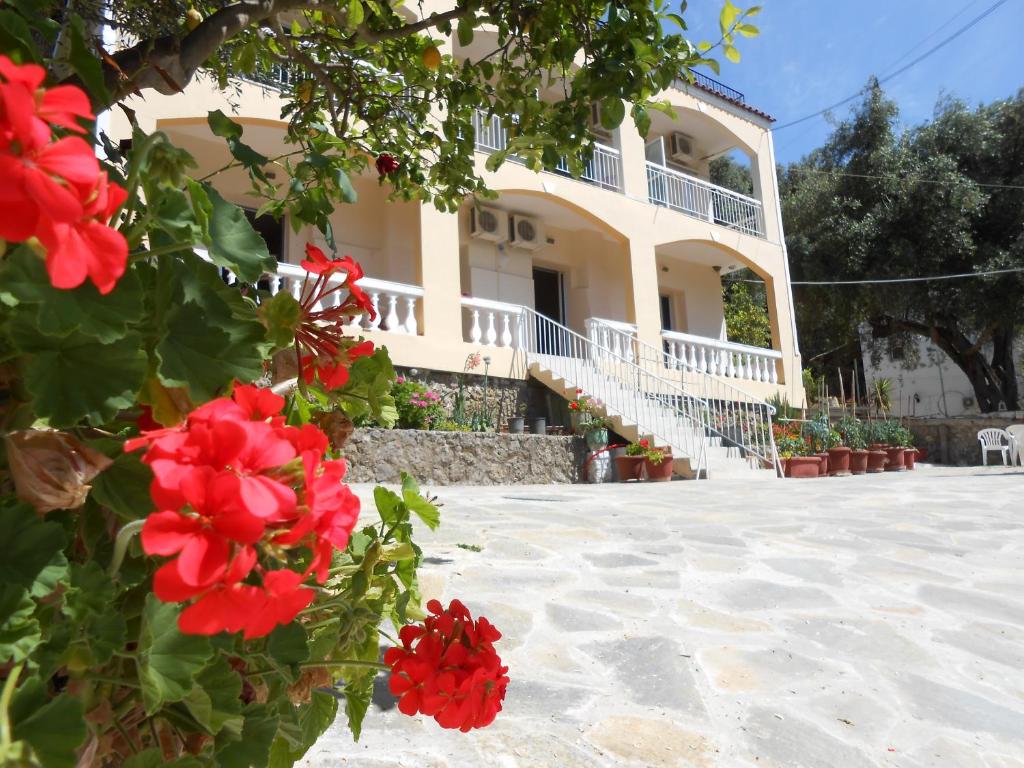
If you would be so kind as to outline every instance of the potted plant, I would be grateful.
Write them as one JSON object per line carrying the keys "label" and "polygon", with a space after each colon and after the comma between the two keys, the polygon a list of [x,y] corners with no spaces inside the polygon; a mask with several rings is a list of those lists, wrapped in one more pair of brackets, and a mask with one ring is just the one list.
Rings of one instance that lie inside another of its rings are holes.
{"label": "potted plant", "polygon": [[517,407],[516,411],[517,415],[509,419],[509,433],[522,434],[525,430],[525,419],[527,408],[526,403],[520,403]]}
{"label": "potted plant", "polygon": [[851,474],[856,475],[866,474],[868,463],[869,453],[866,448],[864,424],[856,418],[847,418],[840,422],[839,430],[842,434],[845,444],[850,448],[849,467]]}
{"label": "potted plant", "polygon": [[644,470],[648,481],[657,482],[662,482],[671,480],[673,473],[673,461],[671,449],[661,449],[648,447],[645,452]]}
{"label": "potted plant", "polygon": [[846,439],[841,429],[830,428],[828,438],[829,445],[828,449],[830,473],[833,476],[848,476],[852,474],[850,465],[852,448],[846,444]]}
{"label": "potted plant", "polygon": [[898,440],[899,446],[904,449],[904,468],[912,471],[915,467],[918,451],[914,446],[914,438],[913,434],[906,426],[899,424],[897,428],[892,431],[894,435]]}
{"label": "potted plant", "polygon": [[615,456],[614,460],[619,481],[624,482],[637,481],[641,480],[647,451],[649,447],[649,440],[641,439],[638,443],[632,443],[626,447],[624,455]]}
{"label": "potted plant", "polygon": [[903,426],[897,421],[893,420],[888,420],[882,423],[882,432],[886,446],[887,462],[884,471],[905,471],[905,449],[901,446]]}
{"label": "potted plant", "polygon": [[542,435],[546,434],[547,429],[546,426],[546,417],[535,417],[529,420],[530,428],[529,430],[531,434]]}
{"label": "potted plant", "polygon": [[593,417],[580,428],[584,431],[584,436],[588,449],[592,452],[600,451],[608,446],[608,420],[602,417]]}
{"label": "potted plant", "polygon": [[803,433],[810,447],[810,454],[817,456],[819,463],[819,476],[826,477],[829,472],[829,455],[827,451],[830,446],[831,436],[831,429],[826,416],[822,415],[815,419],[805,422],[803,426]]}
{"label": "potted plant", "polygon": [[789,458],[786,465],[787,476],[793,478],[815,478],[820,476],[822,462],[821,457],[813,453],[810,444],[803,439],[798,438],[792,445],[791,449],[793,453]]}

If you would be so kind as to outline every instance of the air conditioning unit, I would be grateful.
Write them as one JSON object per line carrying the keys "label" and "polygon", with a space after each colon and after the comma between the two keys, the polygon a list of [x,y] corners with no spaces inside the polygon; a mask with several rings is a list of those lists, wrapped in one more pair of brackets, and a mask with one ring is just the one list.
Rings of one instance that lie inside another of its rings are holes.
{"label": "air conditioning unit", "polygon": [[694,159],[694,151],[693,138],[685,134],[678,132],[674,132],[671,136],[671,150],[670,154],[673,160],[683,163],[691,163]]}
{"label": "air conditioning unit", "polygon": [[510,243],[516,247],[529,250],[535,250],[546,244],[546,239],[541,222],[536,219],[514,214],[511,218],[510,233]]}
{"label": "air conditioning unit", "polygon": [[602,125],[600,118],[601,114],[599,104],[595,102],[591,104],[591,113],[588,127],[596,139],[610,143],[613,138],[612,133]]}
{"label": "air conditioning unit", "polygon": [[470,228],[472,236],[478,238],[495,242],[504,242],[508,237],[508,216],[506,212],[496,208],[482,207],[471,207],[471,217]]}

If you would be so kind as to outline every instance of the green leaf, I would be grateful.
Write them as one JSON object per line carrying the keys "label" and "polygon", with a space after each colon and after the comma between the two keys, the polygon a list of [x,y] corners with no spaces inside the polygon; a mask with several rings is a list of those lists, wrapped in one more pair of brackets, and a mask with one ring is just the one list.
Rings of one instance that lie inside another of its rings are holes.
{"label": "green leaf", "polygon": [[741,59],[741,55],[738,49],[731,45],[723,45],[723,54],[729,61],[735,64],[739,63]]}
{"label": "green leaf", "polygon": [[67,694],[62,694],[52,698],[47,695],[44,683],[37,678],[30,678],[16,691],[10,710],[13,739],[29,743],[39,764],[47,768],[75,768],[77,761],[76,751],[86,739],[87,731],[80,701]]}
{"label": "green leaf", "polygon": [[345,710],[349,727],[354,741],[358,741],[361,735],[361,727],[372,699],[373,687],[373,676],[365,674],[347,682],[343,690],[345,698]]}
{"label": "green leaf", "polygon": [[270,749],[278,730],[278,716],[270,714],[267,706],[260,704],[250,704],[243,709],[244,723],[240,736],[235,736],[224,729],[217,735],[215,743],[216,764],[221,768],[265,768],[269,763]]}
{"label": "green leaf", "polygon": [[265,241],[254,229],[239,206],[227,201],[209,184],[204,184],[203,188],[211,207],[209,222],[209,256],[215,264],[231,269],[243,282],[254,283],[265,273],[276,271],[276,260],[270,255]]}
{"label": "green leaf", "polygon": [[618,127],[622,122],[625,116],[625,103],[620,99],[615,97],[605,99],[601,102],[600,115],[600,121],[602,126],[608,130],[612,130]]}
{"label": "green leaf", "polygon": [[466,15],[459,19],[457,27],[457,36],[460,45],[464,47],[472,43],[474,36],[474,22],[471,14]]}
{"label": "green leaf", "polygon": [[292,345],[294,341],[295,331],[300,324],[302,312],[301,305],[288,291],[281,290],[270,299],[261,303],[258,313],[267,330],[267,339],[278,349],[283,349]]}
{"label": "green leaf", "polygon": [[344,202],[351,204],[357,203],[358,195],[354,187],[351,182],[349,175],[341,168],[336,168],[334,174],[335,185],[339,191]]}
{"label": "green leaf", "polygon": [[0,10],[0,49],[9,55],[19,58],[14,52],[20,53],[20,60],[26,62],[39,60],[38,46],[33,37],[33,32],[19,14],[10,11]]}
{"label": "green leaf", "polygon": [[[224,138],[233,157],[251,170],[257,171],[259,176],[263,175],[262,168],[268,161],[267,157],[257,152],[240,140],[243,132],[243,127],[229,118],[219,109],[208,113],[208,123],[212,132],[216,135]],[[251,66],[248,70],[240,64],[241,71],[251,71]]]}
{"label": "green leaf", "polygon": [[142,288],[136,272],[130,269],[122,276],[114,290],[104,296],[89,282],[73,290],[62,290],[52,287],[48,278],[44,262],[27,248],[17,248],[9,255],[0,271],[0,290],[3,302],[39,306],[31,311],[41,334],[51,336],[66,336],[77,330],[106,344],[126,336],[128,324],[141,320],[144,310]]}
{"label": "green leaf", "polygon": [[155,509],[149,489],[153,476],[149,467],[142,463],[138,455],[133,453],[119,455],[110,466],[94,479],[90,496],[93,500],[106,507],[125,520],[132,520],[144,518]]}
{"label": "green leaf", "polygon": [[64,546],[65,536],[63,529],[59,524],[42,520],[30,506],[22,504],[6,504],[0,508],[0,551],[3,555],[0,559],[0,584],[16,586],[26,589],[32,587],[45,568],[53,562]]}
{"label": "green leaf", "polygon": [[204,764],[198,758],[187,756],[168,761],[164,757],[161,748],[153,747],[131,756],[123,764],[123,768],[203,768]]}
{"label": "green leaf", "polygon": [[11,663],[20,663],[33,654],[42,639],[40,626],[36,614],[36,604],[30,597],[29,591],[11,584],[0,584],[0,665]]}
{"label": "green leaf", "polygon": [[146,358],[141,338],[136,333],[129,333],[115,342],[104,344],[79,332],[72,333],[62,338],[41,335],[30,319],[19,316],[12,325],[11,335],[24,356],[22,363],[26,390],[32,395],[34,412],[55,427],[70,427],[83,420],[98,425],[111,420],[119,410],[134,406],[134,396],[141,385],[145,372]]}
{"label": "green leaf", "polygon": [[223,729],[240,736],[243,725],[241,693],[242,689],[242,680],[239,674],[233,669],[224,656],[219,656],[199,673],[194,680],[196,684],[184,700],[186,706],[195,719],[211,734],[216,735]]}
{"label": "green leaf", "polygon": [[437,507],[430,503],[420,495],[418,485],[411,475],[401,472],[403,499],[408,508],[413,512],[427,525],[430,530],[434,530],[440,525],[440,513]]}
{"label": "green leaf", "polygon": [[192,401],[203,402],[214,398],[234,380],[249,382],[259,378],[263,372],[263,357],[258,347],[248,342],[234,343],[226,330],[211,323],[211,318],[191,301],[173,308],[168,317],[166,334],[155,350],[161,362],[158,371],[159,379],[164,385],[188,388]]}
{"label": "green leaf", "polygon": [[309,659],[309,651],[305,629],[295,621],[286,625],[280,625],[273,630],[268,638],[267,652],[275,662],[285,665],[300,663]]}
{"label": "green leaf", "polygon": [[82,16],[76,14],[71,16],[70,35],[70,46],[68,61],[83,83],[93,104],[106,103],[108,96],[101,61],[95,54],[91,44],[92,34],[87,34]]}
{"label": "green leaf", "polygon": [[355,27],[363,23],[364,19],[364,10],[361,0],[349,0],[348,5],[348,12],[347,19],[348,23],[351,27]]}
{"label": "green leaf", "polygon": [[721,34],[723,38],[728,38],[730,31],[740,14],[740,9],[733,5],[731,0],[725,0],[725,3],[720,13],[719,21]]}
{"label": "green leaf", "polygon": [[151,714],[165,704],[182,700],[193,687],[195,675],[207,664],[213,653],[209,640],[205,637],[185,635],[178,630],[177,621],[180,611],[178,606],[161,602],[150,593],[146,598],[139,641],[138,666],[143,698],[147,714]]}
{"label": "green leaf", "polygon": [[393,492],[381,486],[377,486],[374,490],[374,499],[380,517],[383,522],[388,525],[392,525],[398,521],[400,512],[399,508],[402,503],[402,499]]}
{"label": "green leaf", "polygon": [[750,38],[758,36],[760,34],[759,29],[757,26],[750,24],[744,24],[742,23],[737,25],[736,29],[742,36]]}
{"label": "green leaf", "polygon": [[111,604],[116,593],[116,587],[104,569],[95,560],[84,563],[73,562],[69,569],[70,586],[67,592],[65,612],[76,622],[84,622],[90,615],[103,613]]}

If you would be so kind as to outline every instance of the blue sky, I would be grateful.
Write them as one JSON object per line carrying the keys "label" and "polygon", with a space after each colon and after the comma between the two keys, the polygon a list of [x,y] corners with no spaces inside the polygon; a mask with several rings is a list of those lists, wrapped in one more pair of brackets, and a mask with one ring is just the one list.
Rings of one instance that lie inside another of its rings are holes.
{"label": "blue sky", "polygon": [[[871,74],[885,75],[916,57],[985,11],[994,0],[762,0],[763,12],[753,20],[762,30],[758,38],[738,40],[743,60],[735,65],[718,56],[722,66],[720,80],[746,94],[747,101],[774,116],[780,125],[823,108],[861,89]],[[1024,46],[1019,33],[1024,24],[1024,0],[1011,0],[949,44],[884,86],[888,95],[899,104],[904,127],[928,120],[940,95],[947,92],[974,104],[1011,96],[1024,86]],[[775,137],[777,159],[783,163],[794,161],[825,141],[831,130],[825,118],[819,118],[778,132]],[[691,0],[685,15],[692,39],[716,41],[719,37],[717,21],[721,0]],[[740,7],[752,6],[757,0],[733,0]],[[849,104],[836,110],[838,116],[846,116]]]}

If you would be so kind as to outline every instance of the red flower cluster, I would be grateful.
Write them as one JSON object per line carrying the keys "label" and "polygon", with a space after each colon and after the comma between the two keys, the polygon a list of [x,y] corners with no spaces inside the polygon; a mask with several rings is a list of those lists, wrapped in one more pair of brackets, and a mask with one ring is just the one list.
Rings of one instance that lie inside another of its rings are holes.
{"label": "red flower cluster", "polygon": [[402,646],[388,649],[383,660],[392,669],[388,687],[399,699],[399,710],[410,717],[418,712],[433,717],[442,727],[467,731],[489,725],[500,711],[509,679],[506,675],[508,670],[494,651],[493,644],[502,634],[482,616],[475,621],[461,601],[452,600],[446,611],[436,599],[426,604],[431,614],[422,625],[409,625],[402,628],[400,635]]}
{"label": "red flower cluster", "polygon": [[[196,600],[181,613],[178,626],[185,633],[206,635],[243,631],[246,638],[265,636],[277,625],[288,623],[313,600],[314,590],[301,585],[313,574],[320,584],[326,580],[334,548],[344,549],[359,514],[359,500],[343,482],[346,466],[343,460],[323,460],[329,440],[318,428],[307,424],[300,428],[286,425],[281,412],[285,399],[263,388],[237,385],[231,397],[211,401],[193,411],[182,426],[148,432],[126,443],[125,451],[148,447],[143,460],[154,472],[150,492],[158,511],[148,516],[142,531],[142,547],[148,555],[176,556],[156,571],[153,592],[166,603]],[[308,564],[302,572],[290,569],[291,553]]]}
{"label": "red flower cluster", "polygon": [[88,142],[76,135],[53,140],[52,127],[79,134],[87,133],[78,121],[94,119],[86,93],[73,85],[42,89],[46,70],[34,64],[18,65],[0,54],[0,180],[0,240],[20,243],[34,237],[47,249],[46,264],[51,283],[62,290],[76,288],[89,278],[102,294],[111,291],[127,267],[128,248],[124,236],[107,224],[128,196],[124,189],[108,180]]}
{"label": "red flower cluster", "polygon": [[650,441],[646,438],[641,438],[637,443],[645,450],[650,448]]}
{"label": "red flower cluster", "polygon": [[387,153],[383,153],[376,158],[375,165],[377,171],[380,176],[386,176],[391,174],[399,169],[399,161],[393,156]]}
{"label": "red flower cluster", "polygon": [[[363,313],[376,318],[376,313],[369,298],[356,283],[365,275],[360,265],[349,256],[329,260],[322,250],[308,243],[306,249],[307,259],[300,263],[308,272],[317,276],[311,288],[303,287],[300,324],[294,337],[299,357],[300,374],[308,385],[317,377],[327,389],[335,389],[345,385],[349,377],[348,369],[358,357],[374,354],[374,344],[369,341],[358,342],[344,335],[343,325]],[[338,273],[346,273],[344,280],[331,279]],[[339,294],[343,289],[348,294],[343,301],[339,301]]]}

